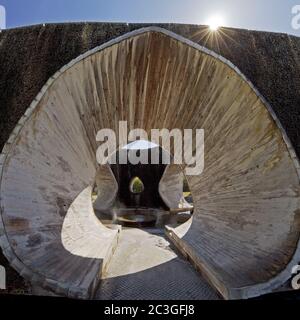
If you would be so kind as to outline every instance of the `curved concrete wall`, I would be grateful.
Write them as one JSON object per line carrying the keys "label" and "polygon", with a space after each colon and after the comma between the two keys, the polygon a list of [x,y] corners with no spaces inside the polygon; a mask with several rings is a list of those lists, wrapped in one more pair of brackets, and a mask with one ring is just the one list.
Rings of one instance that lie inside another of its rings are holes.
{"label": "curved concrete wall", "polygon": [[109,165],[107,164],[105,165],[100,165],[97,170],[96,175],[95,184],[96,182],[98,193],[97,198],[94,203],[94,208],[97,210],[104,210],[109,208],[112,206],[115,199],[117,195],[118,189],[118,184],[112,171]]}
{"label": "curved concrete wall", "polygon": [[[95,140],[96,132],[102,128],[117,129],[118,120],[128,120],[131,128],[144,128],[148,133],[151,128],[205,129],[205,170],[201,176],[188,177],[195,205],[193,220],[189,229],[178,237],[225,289],[219,288],[225,297],[246,297],[272,291],[289,278],[291,265],[299,260],[298,244],[300,227],[299,220],[300,206],[298,162],[286,136],[269,107],[255,89],[231,63],[202,47],[162,29],[148,28],[128,34],[91,51],[72,62],[51,78],[18,125],[5,147],[2,154],[1,202],[2,220],[1,245],[5,254],[14,267],[26,277],[69,295],[85,296],[94,285],[92,280],[100,261],[106,261],[112,250],[99,251],[99,245],[86,258],[85,253],[95,235],[105,248],[111,248],[116,236],[115,231],[102,228],[92,216],[89,189],[93,183],[97,169],[95,154],[97,146]],[[80,235],[77,240],[70,237],[71,246],[65,247],[61,236],[64,231],[64,219],[72,205],[88,212],[89,219],[80,220],[76,214],[72,215],[69,226],[79,224]],[[71,289],[77,286],[80,277],[83,284],[79,293]],[[83,248],[72,253],[72,243]],[[91,237],[85,237],[86,230],[91,230]]]}
{"label": "curved concrete wall", "polygon": [[173,164],[169,164],[166,168],[162,177],[159,184],[159,192],[162,198],[169,209],[175,209],[179,207],[180,201],[183,196],[183,182],[184,176],[183,171],[179,165]]}

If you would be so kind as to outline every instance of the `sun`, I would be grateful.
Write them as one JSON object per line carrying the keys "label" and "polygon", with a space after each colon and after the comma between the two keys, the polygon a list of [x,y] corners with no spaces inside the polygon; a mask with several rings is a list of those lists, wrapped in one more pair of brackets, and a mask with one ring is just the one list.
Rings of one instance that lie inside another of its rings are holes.
{"label": "sun", "polygon": [[210,30],[215,31],[217,31],[222,25],[223,27],[224,22],[224,18],[220,15],[213,15],[215,16],[211,16],[208,20],[207,24],[209,25]]}

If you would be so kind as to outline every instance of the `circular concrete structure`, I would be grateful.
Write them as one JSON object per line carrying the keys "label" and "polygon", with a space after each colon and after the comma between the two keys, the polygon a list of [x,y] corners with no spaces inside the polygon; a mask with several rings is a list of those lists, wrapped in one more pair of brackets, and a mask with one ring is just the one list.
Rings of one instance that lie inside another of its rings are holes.
{"label": "circular concrete structure", "polygon": [[[118,231],[105,228],[95,217],[91,201],[91,193],[98,167],[96,161],[96,132],[103,128],[110,128],[118,132],[118,121],[127,120],[131,129],[142,128],[149,132],[153,128],[205,129],[205,168],[202,175],[188,177],[194,201],[194,219],[176,229],[169,229],[169,235],[182,250],[186,252],[212,285],[226,298],[245,298],[271,292],[285,283],[291,277],[291,268],[300,261],[298,242],[300,227],[299,163],[286,135],[271,109],[260,94],[234,65],[220,56],[184,38],[163,29],[149,27],[126,34],[88,52],[64,67],[49,80],[20,121],[5,146],[0,158],[1,170],[0,200],[2,217],[0,231],[2,250],[12,266],[27,279],[59,294],[83,298],[91,297],[99,279],[99,271],[104,270],[117,243]],[[114,181],[109,178],[111,170],[103,170],[109,176],[102,181],[113,181],[109,188],[114,191]],[[169,181],[174,179],[175,170],[169,170]]]}

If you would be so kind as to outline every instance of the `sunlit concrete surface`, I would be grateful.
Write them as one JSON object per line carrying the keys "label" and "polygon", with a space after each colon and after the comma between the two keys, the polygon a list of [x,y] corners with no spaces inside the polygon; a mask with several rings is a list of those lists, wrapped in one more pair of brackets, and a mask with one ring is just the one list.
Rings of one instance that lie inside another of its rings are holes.
{"label": "sunlit concrete surface", "polygon": [[[95,138],[97,131],[103,128],[117,129],[119,119],[129,121],[129,129],[142,128],[149,132],[151,128],[205,129],[205,168],[202,175],[188,177],[194,201],[194,218],[183,236],[173,229],[177,247],[188,253],[196,267],[209,278],[224,298],[246,298],[272,292],[289,280],[291,267],[299,262],[300,203],[299,182],[299,164],[293,148],[272,108],[258,91],[231,62],[192,41],[160,28],[151,27],[126,34],[88,52],[68,64],[51,77],[21,119],[4,147],[0,160],[1,168],[0,199],[1,211],[0,242],[3,252],[13,267],[28,280],[61,295],[82,298],[92,297],[104,265],[108,266],[116,248],[118,232],[100,226],[91,207],[91,197],[84,193],[84,202],[78,196],[93,186],[98,168],[95,157],[97,145]],[[99,249],[93,241],[97,226],[100,233],[95,236],[99,244],[102,238],[106,248]],[[65,230],[66,225],[72,229],[72,222],[78,229],[76,236]],[[84,211],[85,219],[76,214],[77,206]],[[94,248],[95,252],[86,253],[87,248]],[[66,216],[71,218],[65,224]],[[169,179],[175,179],[171,173]],[[114,190],[113,181],[110,186]],[[85,236],[91,230],[90,236]]]}
{"label": "sunlit concrete surface", "polygon": [[139,229],[123,229],[118,246],[107,270],[103,276],[95,298],[97,299],[128,300],[153,300],[157,299],[168,300],[216,300],[220,298],[199,273],[196,272],[189,263],[170,248],[170,244],[160,232],[156,229],[141,230]]}

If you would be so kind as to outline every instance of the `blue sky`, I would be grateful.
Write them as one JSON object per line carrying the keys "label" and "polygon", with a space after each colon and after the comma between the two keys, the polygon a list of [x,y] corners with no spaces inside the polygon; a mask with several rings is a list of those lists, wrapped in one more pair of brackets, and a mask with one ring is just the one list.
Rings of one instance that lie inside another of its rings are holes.
{"label": "blue sky", "polygon": [[292,13],[292,7],[296,5],[300,5],[300,0],[210,0],[206,1],[202,0],[0,0],[0,4],[6,8],[6,21],[7,28],[41,23],[54,22],[87,21],[135,22],[170,22],[200,24],[205,24],[210,17],[217,14],[223,17],[225,26],[290,33],[300,36],[300,30],[295,30],[291,27]]}

